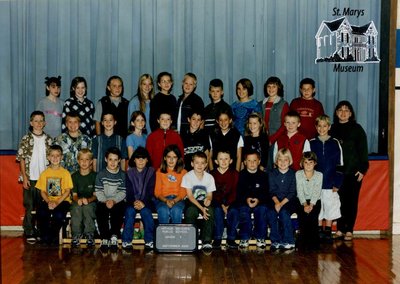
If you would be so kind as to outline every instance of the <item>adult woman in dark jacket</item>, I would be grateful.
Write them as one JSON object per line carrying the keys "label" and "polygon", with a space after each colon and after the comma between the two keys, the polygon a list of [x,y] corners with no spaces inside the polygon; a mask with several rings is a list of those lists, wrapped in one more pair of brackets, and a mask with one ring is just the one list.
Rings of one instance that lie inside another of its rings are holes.
{"label": "adult woman in dark jacket", "polygon": [[330,135],[339,140],[343,151],[344,164],[342,169],[344,176],[344,180],[339,192],[341,204],[341,218],[338,220],[336,237],[340,238],[344,237],[345,240],[350,241],[353,237],[353,230],[357,215],[359,194],[363,178],[367,171],[369,166],[368,157],[368,148],[366,134],[362,127],[356,121],[354,110],[350,102],[346,101],[341,101],[336,105],[334,116],[334,123],[331,128]]}

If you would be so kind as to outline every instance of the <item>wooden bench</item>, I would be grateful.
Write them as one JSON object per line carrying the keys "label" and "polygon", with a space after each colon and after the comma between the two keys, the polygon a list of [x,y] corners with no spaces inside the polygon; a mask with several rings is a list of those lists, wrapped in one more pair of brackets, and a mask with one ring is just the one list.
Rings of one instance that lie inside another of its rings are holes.
{"label": "wooden bench", "polygon": [[[66,221],[64,225],[60,230],[59,236],[60,244],[70,244],[72,240],[71,225],[71,217],[70,212],[68,212],[66,217]],[[144,240],[142,239],[133,239],[132,243],[135,245],[144,245]],[[296,222],[297,218],[297,214],[293,213],[291,216],[293,222]],[[141,220],[141,218],[140,213],[136,213],[135,220]],[[158,214],[156,213],[152,213],[153,219],[156,220],[158,219]],[[97,239],[95,240],[96,244],[100,244],[101,243],[101,239]],[[254,240],[250,240],[249,244],[254,244],[257,242]],[[85,244],[87,240],[83,239],[82,238],[81,243],[81,244]],[[198,220],[199,218],[199,220],[203,219],[202,215],[199,214]],[[266,240],[266,244],[270,244],[270,240]],[[225,244],[226,240],[222,240],[222,244]],[[253,213],[250,218],[254,219]],[[119,244],[123,241],[119,240]],[[295,230],[297,230],[297,228],[295,225]],[[182,219],[184,219],[184,216],[182,216]]]}

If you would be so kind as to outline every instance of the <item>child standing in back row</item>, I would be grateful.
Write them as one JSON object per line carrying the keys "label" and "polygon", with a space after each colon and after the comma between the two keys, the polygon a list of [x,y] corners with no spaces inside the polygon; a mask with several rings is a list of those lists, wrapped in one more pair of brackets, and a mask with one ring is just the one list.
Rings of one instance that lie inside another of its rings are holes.
{"label": "child standing in back row", "polygon": [[308,139],[316,138],[315,137],[317,134],[314,124],[317,117],[324,114],[324,110],[322,104],[315,97],[316,94],[315,89],[315,81],[310,78],[304,78],[300,83],[300,91],[301,97],[293,99],[290,105],[290,110],[296,111],[300,116],[301,120],[301,124],[298,130]]}
{"label": "child standing in back row", "polygon": [[261,113],[261,108],[258,102],[250,98],[253,94],[253,85],[251,81],[246,78],[241,78],[236,84],[236,94],[239,100],[233,103],[232,106],[233,117],[234,125],[239,132],[243,136],[245,132],[246,124],[249,115],[254,112]]}
{"label": "child standing in back row", "polygon": [[29,132],[21,139],[17,153],[16,159],[20,164],[20,170],[23,186],[23,204],[25,208],[25,214],[23,222],[24,235],[28,243],[35,243],[39,233],[32,215],[32,211],[37,211],[37,207],[41,200],[39,191],[35,187],[36,183],[39,178],[40,173],[46,169],[47,161],[47,151],[52,143],[52,139],[43,130],[46,124],[44,112],[39,111],[33,111],[30,116],[30,123]]}
{"label": "child standing in back row", "polygon": [[230,105],[223,100],[224,91],[223,88],[223,82],[219,79],[212,79],[209,84],[209,94],[211,101],[211,103],[205,107],[204,112],[204,128],[207,133],[211,133],[218,126],[217,124],[218,114],[222,112],[231,111]]}
{"label": "child standing in back row", "polygon": [[186,73],[182,82],[182,90],[183,94],[178,98],[177,105],[177,131],[180,133],[187,131],[189,129],[189,125],[188,120],[193,111],[201,114],[204,108],[204,103],[202,99],[195,92],[197,85],[197,78],[195,74],[188,72],[190,73]]}
{"label": "child standing in back row", "polygon": [[[265,98],[260,102],[262,110],[262,114],[265,124],[266,131],[268,135],[269,141],[269,145],[273,146],[279,137],[285,133],[284,120],[286,114],[289,110],[289,106],[287,102],[283,99],[284,93],[284,87],[281,81],[278,77],[269,77],[264,85],[264,94]],[[268,169],[272,169],[274,164],[275,157],[273,155],[273,147],[270,148],[268,160]]]}
{"label": "child standing in back row", "polygon": [[95,122],[96,134],[99,135],[103,132],[103,125],[102,120],[105,113],[112,113],[116,122],[114,133],[120,136],[125,139],[128,133],[128,109],[129,101],[123,97],[124,93],[124,87],[123,82],[121,77],[117,76],[112,76],[107,80],[106,92],[106,96],[104,96],[97,102],[94,116]]}
{"label": "child standing in back row", "polygon": [[46,97],[40,100],[36,108],[44,113],[46,118],[46,133],[53,138],[57,137],[61,134],[62,116],[64,101],[59,98],[61,89],[61,76],[56,77],[45,77],[46,91]]}
{"label": "child standing in back row", "polygon": [[66,117],[68,113],[72,112],[76,112],[79,116],[81,122],[80,125],[80,130],[82,134],[86,135],[90,138],[93,138],[95,135],[95,127],[93,117],[95,110],[93,102],[87,98],[87,84],[85,78],[81,77],[76,77],[71,81],[70,92],[70,97],[65,102],[63,107],[62,120],[63,121],[62,128],[64,134],[67,130],[66,121]]}
{"label": "child standing in back row", "polygon": [[165,72],[161,72],[157,77],[157,84],[159,91],[150,102],[150,116],[149,120],[151,131],[156,131],[159,127],[158,120],[161,113],[170,113],[172,122],[176,123],[176,105],[177,101],[175,97],[171,92],[173,87],[173,81],[172,74]]}
{"label": "child standing in back row", "polygon": [[149,120],[150,116],[150,103],[154,96],[154,92],[153,79],[150,74],[144,74],[140,76],[138,82],[138,86],[136,95],[130,100],[128,108],[128,125],[130,121],[131,116],[134,111],[141,111],[145,116],[147,120],[146,127],[146,134],[149,135],[151,131]]}

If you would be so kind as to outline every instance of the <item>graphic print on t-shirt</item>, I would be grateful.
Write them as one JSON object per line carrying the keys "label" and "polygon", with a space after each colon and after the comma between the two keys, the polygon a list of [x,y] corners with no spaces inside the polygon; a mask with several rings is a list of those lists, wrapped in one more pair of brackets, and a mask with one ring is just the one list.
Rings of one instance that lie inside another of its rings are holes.
{"label": "graphic print on t-shirt", "polygon": [[51,178],[47,178],[47,184],[46,188],[47,190],[48,196],[61,196],[61,178],[49,177]]}
{"label": "graphic print on t-shirt", "polygon": [[193,195],[196,200],[200,201],[204,201],[206,196],[207,190],[206,192],[206,187],[202,185],[195,185],[192,190],[193,191]]}

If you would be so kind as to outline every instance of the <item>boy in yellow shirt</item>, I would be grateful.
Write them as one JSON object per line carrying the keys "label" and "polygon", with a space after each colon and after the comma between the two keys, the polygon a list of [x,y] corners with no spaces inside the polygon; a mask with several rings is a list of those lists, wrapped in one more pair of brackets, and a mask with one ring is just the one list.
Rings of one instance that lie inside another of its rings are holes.
{"label": "boy in yellow shirt", "polygon": [[58,244],[58,233],[62,225],[70,206],[71,201],[70,192],[73,186],[72,179],[70,173],[60,165],[63,156],[62,149],[59,145],[51,146],[47,157],[50,163],[49,167],[41,173],[35,187],[40,191],[42,199],[37,212],[39,229],[42,243],[50,244]]}

